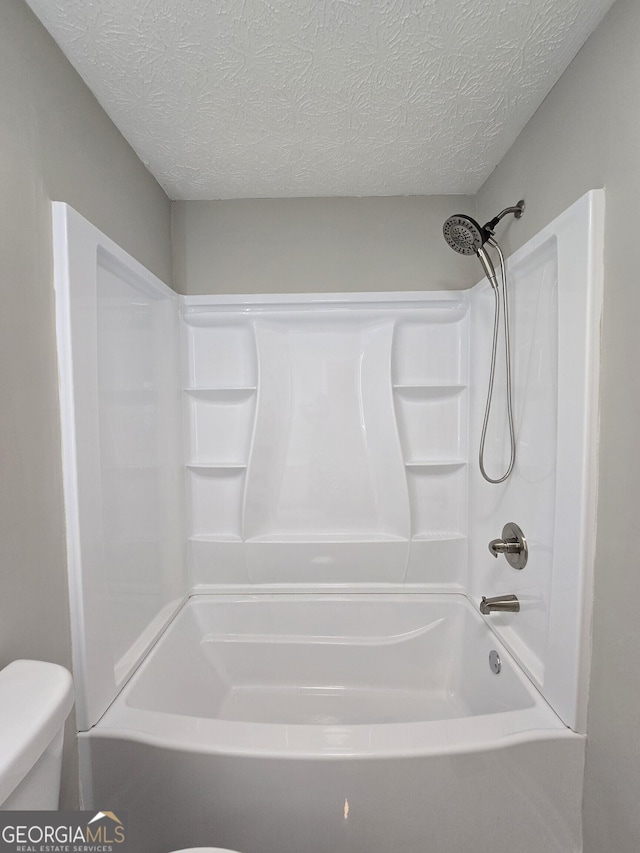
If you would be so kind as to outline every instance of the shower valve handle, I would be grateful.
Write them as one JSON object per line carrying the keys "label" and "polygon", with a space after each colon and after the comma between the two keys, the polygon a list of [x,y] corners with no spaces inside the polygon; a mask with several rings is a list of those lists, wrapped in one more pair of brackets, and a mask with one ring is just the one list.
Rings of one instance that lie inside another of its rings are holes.
{"label": "shower valve handle", "polygon": [[519,542],[507,541],[500,539],[494,539],[489,544],[489,549],[493,556],[497,558],[499,554],[505,554],[520,553],[521,549]]}
{"label": "shower valve handle", "polygon": [[528,559],[528,547],[526,538],[518,525],[512,522],[508,522],[503,528],[502,535],[502,539],[494,539],[488,544],[489,552],[497,559],[499,554],[504,554],[507,561],[512,568],[520,570],[524,568]]}

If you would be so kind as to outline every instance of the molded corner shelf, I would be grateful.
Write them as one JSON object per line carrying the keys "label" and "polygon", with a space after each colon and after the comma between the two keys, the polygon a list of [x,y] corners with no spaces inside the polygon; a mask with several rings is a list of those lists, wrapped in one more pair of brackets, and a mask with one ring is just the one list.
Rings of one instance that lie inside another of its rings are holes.
{"label": "molded corner shelf", "polygon": [[361,543],[384,542],[409,542],[408,538],[399,535],[380,533],[353,533],[335,533],[319,534],[315,533],[283,534],[275,533],[248,537],[245,541],[252,543],[290,544],[295,543],[325,544],[336,543]]}
{"label": "molded corner shelf", "polygon": [[419,533],[411,537],[411,541],[418,542],[433,542],[456,541],[466,540],[467,536],[463,533],[457,532],[425,532],[423,533]]}
{"label": "molded corner shelf", "polygon": [[404,463],[406,468],[414,470],[424,470],[425,474],[430,469],[434,469],[434,474],[438,468],[441,472],[448,470],[452,471],[463,467],[467,465],[466,460],[409,460]]}
{"label": "molded corner shelf", "polygon": [[190,470],[200,470],[235,469],[242,470],[247,468],[247,463],[243,462],[190,462],[186,464],[186,468]]}
{"label": "molded corner shelf", "polygon": [[255,413],[257,387],[253,385],[222,385],[206,387],[185,387],[185,411],[187,430],[187,467],[194,470],[236,468],[246,468]]}
{"label": "molded corner shelf", "polygon": [[392,386],[395,393],[407,399],[423,400],[443,398],[456,395],[462,393],[468,386],[465,384],[398,384],[396,383]]}
{"label": "molded corner shelf", "polygon": [[257,391],[257,386],[254,385],[250,386],[207,387],[190,387],[184,388],[184,392],[189,395],[195,397],[199,397],[213,401],[220,402],[240,402],[248,399]]}
{"label": "molded corner shelf", "polygon": [[220,534],[195,534],[188,537],[189,541],[209,543],[240,543],[243,541],[240,535],[229,533],[222,533]]}

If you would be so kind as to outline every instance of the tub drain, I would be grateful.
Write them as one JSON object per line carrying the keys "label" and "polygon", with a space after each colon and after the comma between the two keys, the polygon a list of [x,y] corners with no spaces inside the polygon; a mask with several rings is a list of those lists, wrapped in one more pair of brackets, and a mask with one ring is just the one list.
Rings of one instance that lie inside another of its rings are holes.
{"label": "tub drain", "polygon": [[501,670],[501,661],[498,653],[496,650],[492,650],[489,655],[489,664],[491,669],[494,674],[499,674]]}

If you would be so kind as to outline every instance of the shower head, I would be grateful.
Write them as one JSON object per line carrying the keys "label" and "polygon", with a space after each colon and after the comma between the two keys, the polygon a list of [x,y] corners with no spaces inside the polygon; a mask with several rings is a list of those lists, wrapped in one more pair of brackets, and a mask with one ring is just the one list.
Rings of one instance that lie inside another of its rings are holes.
{"label": "shower head", "polygon": [[449,246],[457,252],[467,256],[476,254],[492,287],[497,288],[497,279],[495,269],[490,257],[483,247],[485,242],[490,239],[491,234],[487,229],[482,227],[471,217],[461,214],[457,214],[448,218],[443,225],[443,235]]}
{"label": "shower head", "polygon": [[497,280],[494,266],[489,255],[483,247],[486,242],[492,239],[495,227],[506,214],[513,213],[518,220],[522,215],[525,205],[524,200],[520,200],[515,206],[504,209],[494,218],[482,226],[471,217],[464,214],[456,214],[448,218],[443,224],[443,234],[447,243],[454,251],[467,256],[475,254],[480,261],[484,271],[492,286],[497,288]]}
{"label": "shower head", "polygon": [[448,218],[443,225],[443,233],[445,240],[452,249],[460,254],[467,255],[477,254],[490,235],[471,217],[463,214],[457,214]]}
{"label": "shower head", "polygon": [[471,217],[464,214],[456,214],[448,218],[443,225],[443,235],[449,246],[457,252],[464,255],[478,254],[483,245],[492,237],[496,226],[504,216],[512,212],[517,220],[522,216],[525,206],[524,200],[520,200],[515,206],[506,208],[482,227]]}

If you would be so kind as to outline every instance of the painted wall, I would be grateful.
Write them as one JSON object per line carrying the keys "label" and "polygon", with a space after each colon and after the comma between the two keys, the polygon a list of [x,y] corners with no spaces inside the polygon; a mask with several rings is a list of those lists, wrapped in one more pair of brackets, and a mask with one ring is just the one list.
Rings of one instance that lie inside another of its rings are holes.
{"label": "painted wall", "polygon": [[510,223],[505,243],[511,252],[588,189],[606,187],[605,286],[602,344],[601,434],[593,650],[584,805],[585,853],[636,853],[640,848],[640,811],[637,804],[640,787],[640,622],[636,608],[640,597],[640,566],[636,550],[630,545],[629,532],[637,528],[640,507],[640,393],[638,383],[640,356],[640,288],[638,280],[638,239],[634,213],[640,188],[640,50],[640,4],[635,0],[618,0],[570,66],[477,196],[480,220],[501,207],[525,196],[528,210],[520,223]]}
{"label": "painted wall", "polygon": [[[0,284],[4,291],[0,325],[0,453],[3,461],[0,485],[0,665],[19,655],[70,663],[54,332],[49,199],[67,201],[167,282],[171,276],[169,202],[21,0],[5,0],[0,6]],[[588,189],[604,185],[607,192],[605,312],[603,335],[601,463],[593,662],[585,798],[585,853],[635,853],[640,847],[640,814],[636,805],[640,776],[640,678],[636,660],[640,631],[634,605],[640,597],[640,573],[627,539],[640,503],[640,459],[635,446],[640,430],[640,396],[634,388],[634,366],[640,362],[640,308],[633,212],[640,181],[640,114],[635,107],[640,89],[640,7],[635,0],[618,0],[476,198],[480,220],[524,195],[528,206],[526,217],[501,231],[511,252]],[[440,224],[451,212],[475,210],[471,198],[303,199],[175,203],[173,214],[176,287],[183,292],[222,292],[420,289],[469,287],[479,276],[474,262],[451,255],[441,241]],[[73,757],[68,754],[64,804],[74,803]]]}
{"label": "painted wall", "polygon": [[272,199],[173,202],[174,278],[177,291],[190,294],[221,293],[371,291],[455,289],[472,286],[482,277],[478,262],[455,254],[442,240],[442,222],[454,212],[474,213],[474,200],[466,196],[410,196],[404,197]]}
{"label": "painted wall", "polygon": [[[4,0],[0,5],[0,286],[2,293],[0,317],[0,590],[0,667],[19,657],[46,659],[70,666],[70,651],[54,318],[50,199],[67,201],[163,279],[171,281],[170,204],[166,196],[129,147],[41,25],[21,0]],[[67,737],[62,805],[73,808],[77,795],[74,739]]]}

